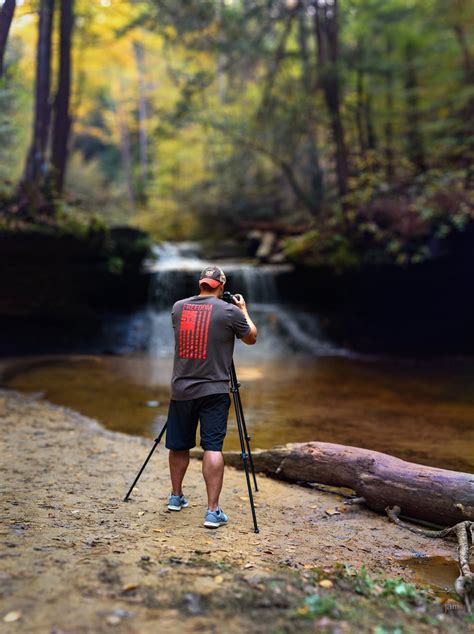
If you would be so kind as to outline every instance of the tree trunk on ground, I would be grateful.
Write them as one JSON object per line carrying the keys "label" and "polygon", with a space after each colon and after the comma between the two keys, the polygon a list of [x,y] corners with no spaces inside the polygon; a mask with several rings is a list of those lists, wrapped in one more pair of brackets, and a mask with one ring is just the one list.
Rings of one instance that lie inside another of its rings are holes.
{"label": "tree trunk on ground", "polygon": [[[268,450],[252,452],[255,470],[288,481],[316,482],[322,484],[353,489],[357,495],[364,498],[367,506],[377,512],[385,512],[386,507],[400,506],[402,515],[442,525],[451,525],[466,520],[474,520],[474,475],[415,464],[375,451],[335,444],[318,442],[288,444]],[[225,452],[226,465],[242,468],[241,454],[237,452]]]}
{"label": "tree trunk on ground", "polygon": [[74,19],[73,8],[74,0],[62,0],[61,5],[60,31],[59,72],[58,86],[54,106],[54,118],[52,142],[52,164],[55,170],[54,178],[56,191],[60,194],[63,189],[68,153],[68,145],[71,123],[69,108],[70,100],[71,74],[71,44]]}
{"label": "tree trunk on ground", "polygon": [[16,5],[16,0],[5,0],[0,15],[0,79],[3,75],[3,70],[4,58],[9,32],[13,18]]}
{"label": "tree trunk on ground", "polygon": [[48,171],[48,167],[46,154],[49,134],[51,109],[50,102],[51,62],[51,41],[54,5],[54,0],[41,0],[39,11],[39,28],[37,49],[36,74],[35,107],[33,129],[33,136],[26,163],[23,180],[19,187],[26,195],[28,204],[35,209],[43,203],[40,188],[44,181]]}

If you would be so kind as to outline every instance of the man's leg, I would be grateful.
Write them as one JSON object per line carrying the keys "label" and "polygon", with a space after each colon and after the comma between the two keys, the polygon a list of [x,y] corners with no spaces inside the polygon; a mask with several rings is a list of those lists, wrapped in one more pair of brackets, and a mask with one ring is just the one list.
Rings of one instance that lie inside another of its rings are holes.
{"label": "man's leg", "polygon": [[198,420],[195,404],[193,400],[185,401],[180,401],[170,400],[167,422],[166,442],[166,446],[169,450],[169,464],[172,492],[174,495],[183,495],[182,487],[183,479],[189,464],[189,448],[195,447],[195,437]]}
{"label": "man's leg", "polygon": [[172,493],[175,495],[183,495],[182,486],[183,479],[189,464],[189,449],[184,450],[169,450],[169,465],[172,488]]}
{"label": "man's leg", "polygon": [[224,472],[224,459],[221,451],[214,451],[204,450],[203,465],[202,470],[206,485],[208,501],[208,509],[213,511],[217,510],[219,503],[219,497],[222,489]]}
{"label": "man's leg", "polygon": [[226,393],[210,395],[203,398],[199,413],[201,425],[201,445],[204,451],[202,470],[206,485],[208,501],[208,509],[215,512],[219,506],[219,497],[222,489],[224,472],[224,460],[222,452],[222,448],[227,428],[227,421],[230,404],[230,396]]}

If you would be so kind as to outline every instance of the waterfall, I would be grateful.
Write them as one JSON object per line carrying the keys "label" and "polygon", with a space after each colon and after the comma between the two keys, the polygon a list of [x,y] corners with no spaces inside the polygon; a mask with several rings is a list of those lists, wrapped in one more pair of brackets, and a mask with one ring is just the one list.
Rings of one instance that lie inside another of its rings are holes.
{"label": "waterfall", "polygon": [[[257,347],[237,346],[238,354],[251,358],[268,358],[293,352],[299,352],[320,356],[348,356],[349,352],[330,343],[322,336],[316,316],[282,304],[278,296],[276,280],[279,273],[288,270],[288,265],[255,265],[243,262],[227,261],[216,263],[223,267],[227,278],[226,289],[243,295],[248,305],[249,311],[259,330]],[[199,245],[192,243],[164,243],[155,247],[157,261],[148,266],[153,275],[150,288],[148,309],[149,331],[148,352],[154,356],[170,356],[174,349],[174,339],[170,315],[172,305],[176,300],[199,294],[198,281],[200,272],[210,262],[201,258]]]}

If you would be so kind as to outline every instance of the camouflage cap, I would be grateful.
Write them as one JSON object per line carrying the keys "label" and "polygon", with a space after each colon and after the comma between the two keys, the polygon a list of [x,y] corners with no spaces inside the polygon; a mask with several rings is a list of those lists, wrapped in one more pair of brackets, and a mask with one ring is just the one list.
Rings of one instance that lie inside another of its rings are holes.
{"label": "camouflage cap", "polygon": [[199,283],[205,283],[213,288],[217,288],[221,283],[226,284],[226,277],[223,271],[219,266],[215,265],[208,265],[202,271],[199,279]]}

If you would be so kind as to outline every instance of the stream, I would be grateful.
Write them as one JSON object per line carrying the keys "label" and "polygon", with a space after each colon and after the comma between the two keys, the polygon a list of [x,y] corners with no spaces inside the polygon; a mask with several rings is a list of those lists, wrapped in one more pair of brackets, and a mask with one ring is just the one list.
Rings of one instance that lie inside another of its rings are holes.
{"label": "stream", "polygon": [[[286,265],[256,266],[250,263],[226,261],[220,263],[228,277],[227,290],[244,295],[259,332],[257,346],[248,346],[237,340],[234,355],[244,409],[253,447],[267,448],[276,444],[314,440],[347,444],[382,451],[414,462],[470,472],[474,466],[474,358],[400,359],[363,356],[338,346],[323,337],[317,316],[306,307],[291,305],[278,296],[276,280]],[[147,264],[153,273],[147,307],[133,315],[110,315],[99,348],[2,359],[4,384],[8,387],[27,392],[39,392],[50,401],[68,406],[98,420],[110,429],[152,437],[160,430],[166,420],[174,342],[169,310],[175,300],[198,293],[197,277],[207,262],[201,258],[195,244],[163,244],[156,249],[159,260]],[[232,414],[224,449],[237,449],[239,439]]]}

